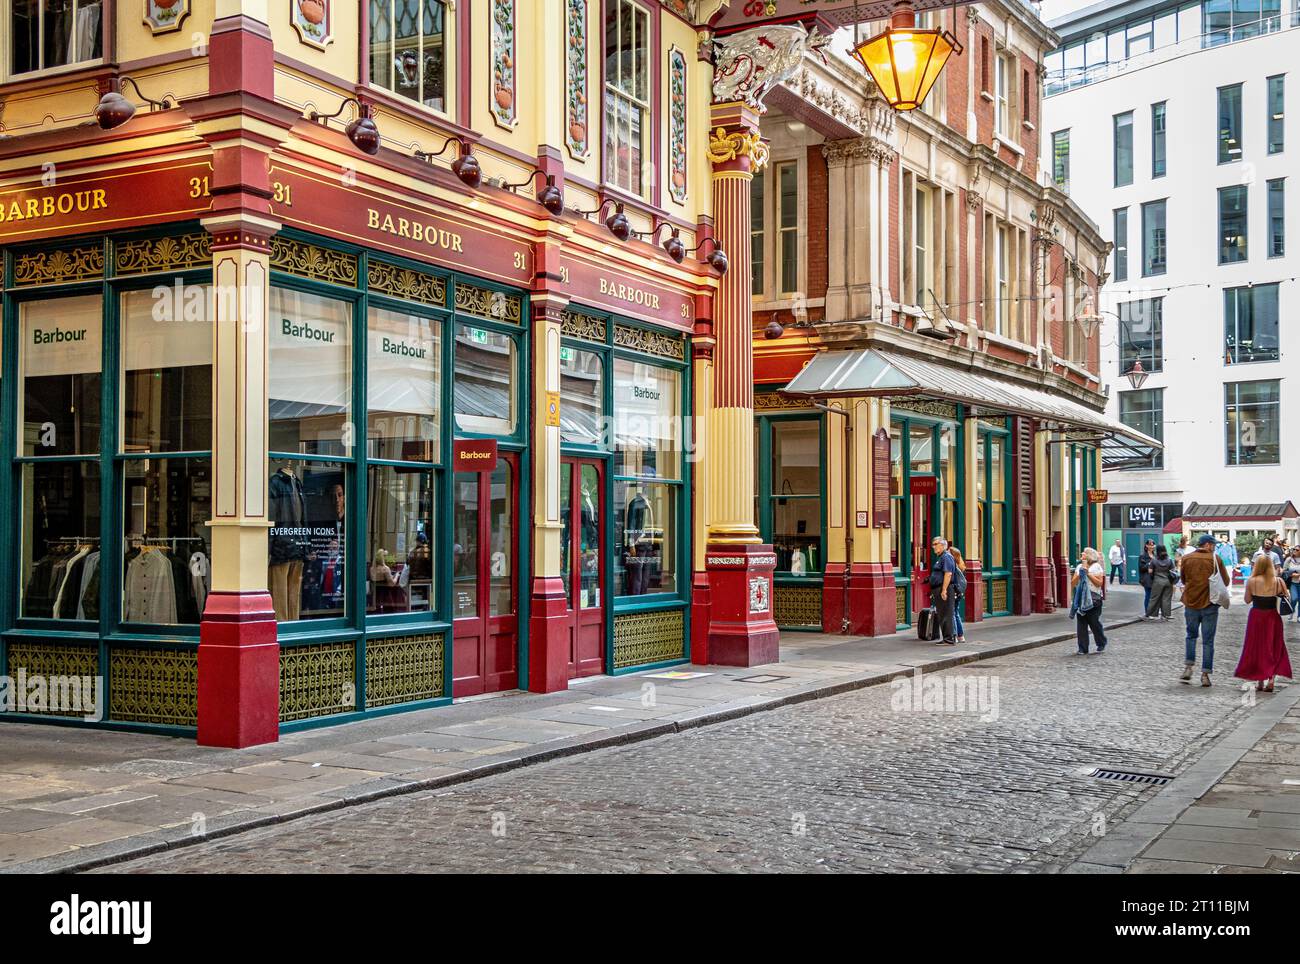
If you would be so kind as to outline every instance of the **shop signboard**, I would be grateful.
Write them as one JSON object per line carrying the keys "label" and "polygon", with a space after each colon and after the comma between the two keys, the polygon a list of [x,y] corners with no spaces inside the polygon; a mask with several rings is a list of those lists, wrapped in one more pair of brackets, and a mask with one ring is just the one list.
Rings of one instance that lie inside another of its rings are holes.
{"label": "shop signboard", "polygon": [[212,162],[191,160],[159,162],[124,170],[84,174],[51,171],[32,181],[0,189],[0,244],[90,232],[102,232],[197,216],[210,211]]}
{"label": "shop signboard", "polygon": [[454,444],[454,470],[458,472],[472,472],[485,473],[495,470],[498,460],[497,443],[496,439],[473,439],[471,440],[457,440]]}
{"label": "shop signboard", "polygon": [[271,209],[273,216],[288,224],[357,244],[392,252],[421,262],[432,263],[529,288],[533,281],[533,254],[530,242],[483,226],[481,217],[478,223],[422,202],[396,200],[394,194],[384,195],[359,183],[275,163],[271,169],[272,190]]}
{"label": "shop signboard", "polygon": [[888,432],[881,426],[873,436],[871,441],[872,528],[890,528],[892,524],[891,507],[891,475],[890,440]]}
{"label": "shop signboard", "polygon": [[694,325],[693,298],[692,294],[609,264],[599,265],[562,253],[559,259],[560,281],[572,302],[604,309],[619,315],[636,318],[684,331],[691,331]]}

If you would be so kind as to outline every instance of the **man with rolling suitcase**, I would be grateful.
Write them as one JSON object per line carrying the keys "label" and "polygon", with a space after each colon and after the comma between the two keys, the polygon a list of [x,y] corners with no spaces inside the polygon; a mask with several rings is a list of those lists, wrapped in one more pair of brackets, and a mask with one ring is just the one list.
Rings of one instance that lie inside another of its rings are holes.
{"label": "man with rolling suitcase", "polygon": [[956,593],[953,584],[956,571],[955,560],[948,551],[948,543],[946,539],[936,536],[931,542],[932,560],[929,577],[930,597],[931,607],[936,611],[939,627],[939,634],[935,641],[937,645],[955,645],[954,609]]}

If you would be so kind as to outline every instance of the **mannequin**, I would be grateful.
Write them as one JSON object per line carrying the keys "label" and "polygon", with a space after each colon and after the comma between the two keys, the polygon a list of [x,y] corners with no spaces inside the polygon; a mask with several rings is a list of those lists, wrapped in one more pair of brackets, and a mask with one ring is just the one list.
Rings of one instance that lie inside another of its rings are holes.
{"label": "mannequin", "polygon": [[638,490],[630,498],[626,507],[624,521],[625,545],[624,549],[627,586],[626,591],[627,595],[641,595],[649,591],[650,574],[646,568],[654,563],[654,550],[649,531],[653,526],[653,514],[650,504]]}
{"label": "mannequin", "polygon": [[269,537],[269,559],[268,582],[277,621],[298,620],[300,612],[303,564],[307,554],[306,508],[302,484],[289,465],[283,464],[270,477],[268,487],[269,510],[273,523]]}

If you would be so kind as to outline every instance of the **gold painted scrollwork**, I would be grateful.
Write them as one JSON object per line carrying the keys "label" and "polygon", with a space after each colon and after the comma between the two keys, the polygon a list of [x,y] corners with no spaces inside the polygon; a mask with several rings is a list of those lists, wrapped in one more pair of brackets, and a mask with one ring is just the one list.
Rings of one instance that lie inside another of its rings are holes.
{"label": "gold painted scrollwork", "polygon": [[607,335],[607,325],[602,319],[579,313],[565,310],[561,315],[561,334],[565,337],[601,343],[605,342]]}
{"label": "gold painted scrollwork", "polygon": [[706,153],[710,163],[717,164],[733,161],[743,157],[749,157],[751,164],[751,170],[756,171],[762,168],[767,162],[769,151],[767,146],[756,131],[738,131],[728,132],[724,127],[717,127],[711,135]]}
{"label": "gold painted scrollwork", "polygon": [[683,359],[685,351],[684,341],[680,338],[654,331],[622,325],[615,325],[614,344],[619,347],[626,348],[677,360]]}
{"label": "gold painted scrollwork", "polygon": [[205,231],[185,235],[122,241],[115,244],[115,263],[117,275],[125,275],[182,270],[187,268],[211,266],[211,235]]}
{"label": "gold painted scrollwork", "polygon": [[454,296],[455,300],[454,308],[458,313],[474,315],[482,318],[518,324],[522,323],[522,300],[519,296],[500,291],[481,288],[461,282],[456,284]]}
{"label": "gold painted scrollwork", "polygon": [[357,258],[353,255],[316,245],[278,236],[272,238],[271,264],[274,269],[314,280],[352,287],[356,285],[358,277]]}
{"label": "gold painted scrollwork", "polygon": [[368,264],[367,276],[369,289],[392,297],[441,307],[446,305],[446,282],[442,278],[372,259]]}
{"label": "gold painted scrollwork", "polygon": [[104,276],[104,257],[103,246],[98,241],[64,249],[24,253],[16,256],[14,262],[14,282],[16,287],[22,287],[98,279]]}

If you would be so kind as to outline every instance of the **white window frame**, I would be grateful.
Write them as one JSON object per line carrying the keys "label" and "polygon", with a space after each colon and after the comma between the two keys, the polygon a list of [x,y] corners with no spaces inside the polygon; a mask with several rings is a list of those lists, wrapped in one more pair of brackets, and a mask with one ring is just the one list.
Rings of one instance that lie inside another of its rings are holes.
{"label": "white window frame", "polygon": [[1011,122],[1009,67],[1007,54],[998,49],[994,54],[995,133],[1012,139]]}
{"label": "white window frame", "polygon": [[[0,0],[0,79],[6,82],[31,78],[50,76],[82,69],[104,63],[104,48],[113,29],[116,12],[116,0],[101,0],[101,49],[98,57],[50,67],[42,67],[16,74],[13,70],[14,13],[12,0]],[[74,31],[76,8],[81,5],[79,0],[74,0]],[[40,8],[42,22],[44,18],[44,2]],[[41,44],[42,52],[45,45]]]}
{"label": "white window frame", "polygon": [[[643,17],[645,56],[642,60],[646,74],[644,78],[645,99],[636,97],[637,81],[633,81],[633,91],[625,91],[607,75],[604,79],[601,113],[602,123],[602,152],[606,144],[611,120],[616,114],[612,107],[613,103],[621,102],[640,113],[641,163],[639,171],[614,171],[614,164],[620,142],[616,133],[614,144],[614,157],[602,157],[602,176],[604,183],[633,196],[645,199],[650,197],[654,178],[645,176],[647,164],[655,170],[658,166],[654,156],[654,120],[653,101],[657,94],[654,88],[654,67],[658,53],[652,46],[653,36],[652,11],[636,0],[606,0],[606,17],[611,8],[618,11],[614,29],[618,31],[625,9],[632,9],[634,16]],[[608,47],[608,26],[603,24],[600,37],[602,58],[608,60],[604,53]],[[625,174],[629,175],[626,181],[621,178]],[[637,38],[634,26],[634,43]],[[627,143],[631,143],[630,132]]]}
{"label": "white window frame", "polygon": [[1009,256],[1008,225],[1003,222],[994,222],[994,286],[995,308],[994,315],[995,325],[994,330],[996,334],[1003,337],[1007,337],[1006,322],[1010,316],[1009,307],[1010,299]]}
{"label": "white window frame", "polygon": [[[803,290],[803,264],[801,236],[804,196],[801,166],[797,159],[778,161],[772,165],[773,178],[770,204],[772,232],[775,250],[772,262],[773,280],[772,289],[784,298],[795,295]],[[795,211],[793,223],[787,226],[781,223],[781,204],[782,200],[781,177],[784,170],[793,170],[795,193]],[[794,245],[794,289],[786,289],[784,283],[784,251],[787,240]]]}

